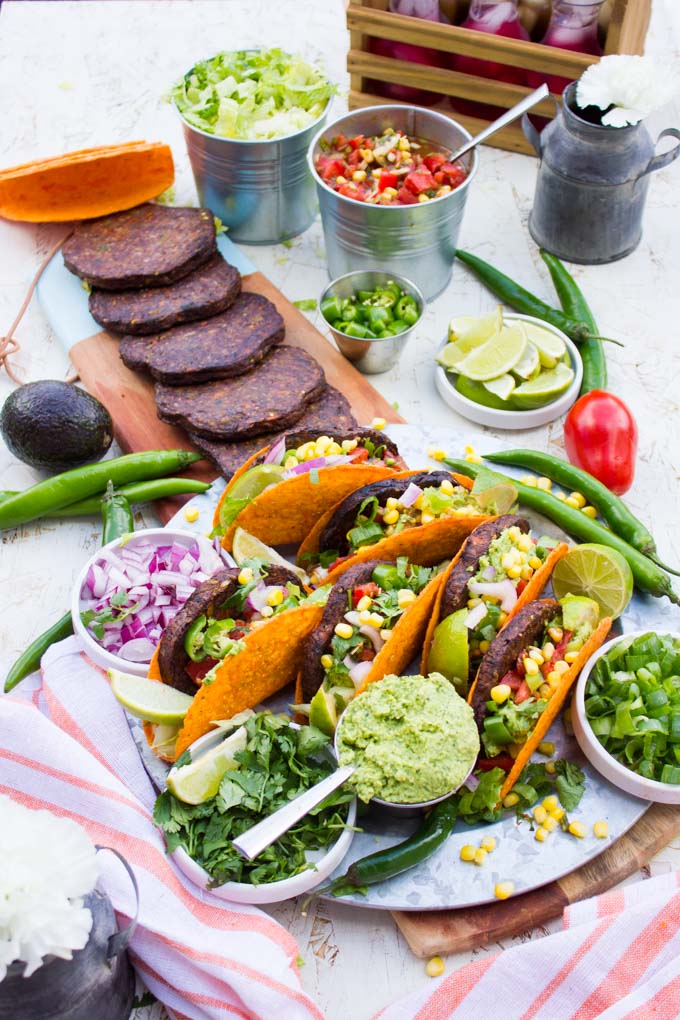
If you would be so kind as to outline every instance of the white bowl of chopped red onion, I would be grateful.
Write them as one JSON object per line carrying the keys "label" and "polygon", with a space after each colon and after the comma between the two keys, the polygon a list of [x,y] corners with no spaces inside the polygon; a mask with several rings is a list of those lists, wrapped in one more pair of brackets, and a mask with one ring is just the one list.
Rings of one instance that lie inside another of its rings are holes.
{"label": "white bowl of chopped red onion", "polygon": [[71,611],[75,634],[79,637],[88,656],[104,669],[116,669],[140,676],[147,676],[148,667],[163,631],[199,584],[227,564],[210,540],[184,532],[159,528],[139,531],[116,540],[103,547],[85,564],[76,581],[73,592]]}

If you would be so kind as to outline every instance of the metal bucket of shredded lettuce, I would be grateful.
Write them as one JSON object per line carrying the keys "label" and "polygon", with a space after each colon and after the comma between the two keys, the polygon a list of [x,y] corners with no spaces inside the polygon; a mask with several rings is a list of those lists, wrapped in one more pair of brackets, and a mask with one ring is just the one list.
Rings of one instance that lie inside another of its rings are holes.
{"label": "metal bucket of shredded lettuce", "polygon": [[450,795],[464,783],[473,769],[480,748],[478,731],[471,708],[442,674],[432,673],[427,676],[388,676],[370,685],[350,703],[343,713],[335,737],[336,754],[341,765],[355,765],[356,772],[348,781],[355,789],[359,799],[365,802],[372,800],[394,807],[425,807]]}
{"label": "metal bucket of shredded lettuce", "polygon": [[176,84],[170,94],[181,117],[187,148],[200,201],[222,221],[234,241],[255,244],[276,243],[299,234],[309,226],[317,211],[315,185],[307,163],[307,152],[311,139],[324,122],[329,101],[336,89],[316,67],[279,49],[222,52],[193,66]]}

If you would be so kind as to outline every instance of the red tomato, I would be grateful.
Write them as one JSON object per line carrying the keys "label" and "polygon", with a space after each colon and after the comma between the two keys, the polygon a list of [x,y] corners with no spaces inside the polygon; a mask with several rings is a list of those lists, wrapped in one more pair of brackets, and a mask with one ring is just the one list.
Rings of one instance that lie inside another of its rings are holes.
{"label": "red tomato", "polygon": [[352,185],[349,182],[341,185],[336,185],[335,190],[340,194],[346,197],[354,199],[358,201],[365,201],[365,193],[359,189],[356,185]]}
{"label": "red tomato", "polygon": [[353,591],[352,599],[354,608],[356,607],[362,598],[367,595],[372,598],[376,597],[380,592],[378,585],[371,581],[369,581],[362,585],[356,587]]}
{"label": "red tomato", "polygon": [[482,771],[489,771],[497,767],[506,772],[510,772],[515,762],[511,755],[507,753],[502,753],[492,758],[481,757],[477,759],[476,768]]}
{"label": "red tomato", "polygon": [[354,463],[360,462],[368,460],[368,451],[365,447],[361,447],[354,450],[350,455]]}
{"label": "red tomato", "polygon": [[466,172],[462,167],[446,162],[440,168],[442,173],[446,175],[448,182],[451,186],[453,188],[457,187],[466,177]]}
{"label": "red tomato", "polygon": [[196,685],[200,686],[206,674],[216,665],[218,660],[208,657],[200,662],[189,661],[185,668],[187,673]]}
{"label": "red tomato", "polygon": [[555,663],[559,660],[563,659],[568,645],[573,635],[573,631],[567,631],[563,633],[563,639],[555,646],[555,650],[549,661],[541,666],[541,671],[546,678],[553,669]]}
{"label": "red tomato", "polygon": [[344,162],[340,159],[322,155],[317,158],[317,169],[321,177],[326,181],[339,175],[344,175],[346,170]]}
{"label": "red tomato", "polygon": [[517,689],[514,695],[514,704],[520,704],[531,696],[531,691],[526,680],[523,680],[519,687]]}
{"label": "red tomato", "polygon": [[571,462],[591,474],[617,495],[625,493],[633,483],[637,450],[638,430],[634,419],[626,404],[619,397],[602,390],[594,390],[581,397],[573,406],[566,417],[564,431],[566,452]]}
{"label": "red tomato", "polygon": [[417,195],[426,191],[435,189],[436,183],[434,178],[429,170],[418,170],[416,171],[411,171],[407,176],[405,180],[405,186]]}
{"label": "red tomato", "polygon": [[423,163],[433,174],[441,168],[444,163],[446,163],[446,158],[441,153],[431,153],[423,159]]}
{"label": "red tomato", "polygon": [[387,171],[383,171],[378,181],[378,186],[380,193],[388,187],[396,187],[399,179],[397,174]]}
{"label": "red tomato", "polygon": [[349,146],[353,149],[357,149],[364,144],[364,135],[359,135],[349,140]]}
{"label": "red tomato", "polygon": [[418,201],[416,194],[404,185],[399,189],[396,199],[398,203],[406,205],[411,204],[416,204]]}

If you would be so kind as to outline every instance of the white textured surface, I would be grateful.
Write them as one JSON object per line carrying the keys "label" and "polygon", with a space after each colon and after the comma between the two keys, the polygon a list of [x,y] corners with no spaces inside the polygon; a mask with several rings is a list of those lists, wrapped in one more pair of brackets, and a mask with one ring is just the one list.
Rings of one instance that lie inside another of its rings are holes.
{"label": "white textured surface", "polygon": [[[346,89],[343,1],[188,0],[49,2],[5,2],[0,11],[0,95],[4,96],[0,164],[4,166],[83,147],[139,138],[168,140],[176,157],[178,202],[196,201],[178,122],[159,97],[177,75],[199,58],[226,47],[280,44],[325,61],[330,75]],[[662,557],[680,562],[677,514],[680,468],[677,331],[680,318],[679,164],[656,174],[651,184],[643,240],[635,254],[611,266],[575,269],[602,330],[625,341],[626,349],[608,348],[610,387],[630,404],[641,430],[636,483],[627,498],[642,518],[652,523]],[[299,938],[303,959],[302,980],[329,1020],[366,1020],[382,1006],[425,980],[423,962],[414,959],[389,915],[321,902],[303,918],[294,900],[271,911]],[[33,524],[4,534],[0,566],[0,676],[26,644],[67,608],[74,575],[100,542],[98,522]],[[479,174],[466,209],[460,244],[498,265],[540,295],[554,302],[548,276],[526,229],[537,165],[532,159],[487,148],[482,151]],[[399,367],[372,380],[410,421],[463,428],[469,441],[481,448],[494,446],[494,435],[463,422],[435,393],[431,359],[452,314],[472,314],[490,308],[491,298],[458,266],[448,291],[430,306]],[[37,264],[65,229],[59,225],[38,227],[2,222],[0,226],[0,328],[10,324]],[[249,248],[248,256],[292,300],[317,297],[326,282],[322,233],[318,222],[289,247]],[[13,362],[24,379],[62,378],[69,371],[66,357],[34,301],[18,332],[23,351]],[[678,60],[680,22],[674,0],[655,0],[648,46],[661,68]],[[0,447],[0,489],[22,488],[37,479],[34,472],[14,460]],[[562,452],[561,422],[513,437],[513,443]],[[680,123],[680,104],[651,119],[652,132]],[[678,849],[668,848],[654,866],[679,865]],[[448,959],[447,970],[461,964],[471,953]],[[9,380],[1,376],[0,400],[10,392]],[[334,103],[338,114],[345,108],[342,94]],[[147,511],[145,524],[156,523]]]}

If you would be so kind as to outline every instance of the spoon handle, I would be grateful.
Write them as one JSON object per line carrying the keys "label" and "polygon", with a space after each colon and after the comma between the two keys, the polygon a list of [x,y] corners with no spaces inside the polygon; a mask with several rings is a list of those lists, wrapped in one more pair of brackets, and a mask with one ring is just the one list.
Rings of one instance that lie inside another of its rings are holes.
{"label": "spoon handle", "polygon": [[496,132],[509,124],[550,94],[548,86],[544,83],[514,106],[510,108],[500,117],[491,123],[477,135],[462,145],[449,157],[449,161],[453,162],[484,141]]}
{"label": "spoon handle", "polygon": [[252,860],[288,830],[301,818],[325,799],[329,794],[342,785],[355,771],[355,766],[342,766],[318,783],[252,827],[232,841],[232,845],[248,860]]}

